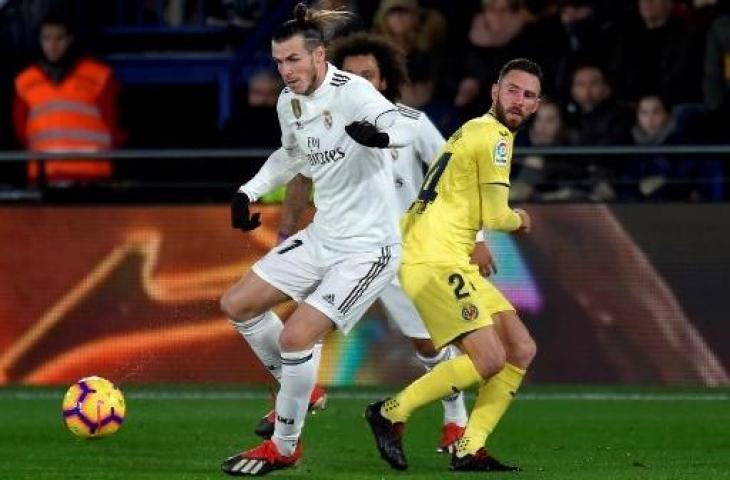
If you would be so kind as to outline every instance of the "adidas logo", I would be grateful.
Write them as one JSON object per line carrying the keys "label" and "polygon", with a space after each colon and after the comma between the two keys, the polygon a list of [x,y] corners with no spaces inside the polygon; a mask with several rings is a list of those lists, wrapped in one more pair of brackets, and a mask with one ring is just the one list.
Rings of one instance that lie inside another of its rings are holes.
{"label": "adidas logo", "polygon": [[326,294],[321,297],[325,300],[324,301],[331,305],[334,305],[335,299],[335,295],[333,294]]}

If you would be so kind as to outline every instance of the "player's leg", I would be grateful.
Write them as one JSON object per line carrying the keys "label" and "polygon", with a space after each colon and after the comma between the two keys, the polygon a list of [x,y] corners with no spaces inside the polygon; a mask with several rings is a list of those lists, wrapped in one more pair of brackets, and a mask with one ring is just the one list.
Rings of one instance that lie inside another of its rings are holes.
{"label": "player's leg", "polygon": [[[452,453],[456,447],[457,442],[463,435],[468,418],[463,392],[459,391],[441,399],[443,410],[443,417],[441,435],[436,449],[437,453]],[[410,338],[416,350],[416,356],[426,370],[430,371],[440,363],[452,359],[462,353],[454,346],[447,346],[437,351],[430,339]]]}
{"label": "player's leg", "polygon": [[[490,303],[499,312],[492,314],[495,322],[494,328],[505,350],[505,363],[502,369],[479,387],[477,398],[463,437],[458,445],[456,454],[452,460],[451,468],[455,470],[515,470],[516,468],[502,464],[488,455],[484,449],[487,439],[510,405],[524,377],[526,369],[534,357],[536,350],[535,344],[525,327],[510,304],[492,284],[484,282],[490,298]],[[465,338],[462,346],[466,349],[480,348],[478,345],[469,345],[470,339]]]}
{"label": "player's leg", "polygon": [[267,440],[257,448],[229,458],[222,466],[224,472],[235,475],[265,474],[270,471],[291,466],[301,455],[299,438],[304,424],[309,396],[315,384],[317,371],[312,361],[314,345],[336,325],[345,335],[374,301],[382,288],[394,277],[399,258],[399,247],[395,246],[359,255],[333,265],[327,271],[317,287],[295,311],[285,325],[280,337],[282,370],[281,387],[277,396],[275,430],[271,440]]}
{"label": "player's leg", "polygon": [[499,312],[493,315],[495,326],[506,351],[506,359],[507,363],[523,370],[527,370],[532,362],[537,352],[537,346],[529,331],[515,311],[511,310]]}
{"label": "player's leg", "polygon": [[502,368],[505,353],[494,328],[486,307],[470,282],[465,281],[465,276],[477,270],[472,267],[425,265],[405,265],[401,267],[400,280],[409,297],[413,300],[437,347],[466,336],[476,336],[483,348],[440,363],[432,370],[409,385],[394,397],[372,405],[366,411],[381,455],[394,468],[406,468],[398,462],[402,449],[399,442],[401,426],[417,408],[469,387],[496,373]]}
{"label": "player's leg", "polygon": [[273,376],[279,381],[281,374],[281,367],[278,342],[283,326],[281,321],[271,308],[289,299],[287,295],[277,289],[261,278],[254,271],[249,271],[245,276],[227,290],[221,298],[220,305],[224,313],[230,318],[233,325],[246,341],[256,356]]}
{"label": "player's leg", "polygon": [[284,324],[270,308],[289,299],[299,301],[312,291],[317,282],[322,278],[323,272],[318,266],[316,249],[306,230],[299,232],[284,243],[274,248],[253,265],[252,269],[240,280],[226,291],[221,299],[221,308],[231,320],[234,326],[248,343],[256,355],[276,380],[280,380],[281,370],[279,339]]}
{"label": "player's leg", "polygon": [[281,335],[282,381],[276,404],[276,416],[275,431],[272,439],[281,453],[287,455],[295,450],[304,422],[309,396],[315,384],[317,372],[311,361],[313,346],[335,327],[346,335],[375,300],[383,288],[395,275],[399,258],[399,247],[385,247],[376,251],[353,256],[330,267],[319,285],[296,310],[287,322]]}
{"label": "player's leg", "polygon": [[[395,325],[411,342],[416,351],[416,357],[428,372],[441,362],[450,359],[461,353],[453,347],[446,346],[438,351],[434,346],[416,308],[400,286],[398,282],[394,281],[383,290],[379,299],[384,312],[391,324]],[[442,399],[442,404],[444,411],[442,434],[437,448],[438,452],[451,452],[462,435],[467,421],[468,416],[464,402],[464,396],[462,392],[456,392]]]}
{"label": "player's leg", "polygon": [[276,398],[276,417],[275,428],[272,440],[281,454],[288,456],[293,454],[297,446],[309,404],[310,395],[316,383],[318,368],[314,360],[314,345],[335,327],[333,323],[324,313],[306,303],[302,303],[287,321],[280,337],[282,370],[281,386]]}

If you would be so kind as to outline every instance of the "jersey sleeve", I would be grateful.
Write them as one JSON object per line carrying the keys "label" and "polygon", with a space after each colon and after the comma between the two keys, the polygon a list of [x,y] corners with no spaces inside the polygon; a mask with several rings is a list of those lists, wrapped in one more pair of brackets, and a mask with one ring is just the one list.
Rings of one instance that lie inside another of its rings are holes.
{"label": "jersey sleeve", "polygon": [[349,115],[352,121],[365,120],[375,125],[376,127],[381,128],[390,116],[398,116],[398,108],[384,97],[367,81],[353,75],[351,80],[344,87],[346,96],[349,100],[349,106],[350,110]]}
{"label": "jersey sleeve", "polygon": [[437,155],[445,143],[445,140],[442,135],[431,121],[422,111],[418,120],[417,133],[414,142],[414,148],[419,160],[430,167],[435,160]]}
{"label": "jersey sleeve", "polygon": [[479,184],[496,184],[509,187],[511,147],[510,138],[501,135],[497,129],[488,124],[474,122],[468,125],[464,133],[465,143],[477,166]]}

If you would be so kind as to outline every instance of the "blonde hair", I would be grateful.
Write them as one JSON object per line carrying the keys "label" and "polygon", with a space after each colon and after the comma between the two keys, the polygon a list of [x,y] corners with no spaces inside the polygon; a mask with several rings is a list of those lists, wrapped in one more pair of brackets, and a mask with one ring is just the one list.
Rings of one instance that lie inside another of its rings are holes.
{"label": "blonde hair", "polygon": [[321,8],[328,2],[320,1],[310,8],[303,2],[298,3],[294,8],[293,13],[294,18],[283,23],[272,36],[272,40],[276,42],[284,41],[296,35],[303,35],[307,49],[312,50],[320,45],[327,45],[334,35],[337,28],[344,25],[349,21],[353,14],[349,11],[337,9],[332,10]]}

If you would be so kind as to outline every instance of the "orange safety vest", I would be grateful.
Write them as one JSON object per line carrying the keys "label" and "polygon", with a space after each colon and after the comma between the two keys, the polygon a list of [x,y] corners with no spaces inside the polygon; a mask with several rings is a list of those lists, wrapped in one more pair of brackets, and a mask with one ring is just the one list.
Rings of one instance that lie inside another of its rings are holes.
{"label": "orange safety vest", "polygon": [[[98,99],[111,76],[111,68],[89,58],[81,58],[60,84],[53,83],[37,65],[30,66],[18,75],[15,82],[17,94],[30,107],[26,124],[26,136],[30,150],[45,152],[83,151],[99,151],[111,149],[112,143],[112,133],[110,127],[103,119],[98,104]],[[48,181],[79,180],[91,181],[111,178],[113,164],[108,160],[63,160],[45,162],[45,174]],[[39,176],[39,162],[31,161],[28,165],[28,178],[34,184]]]}

